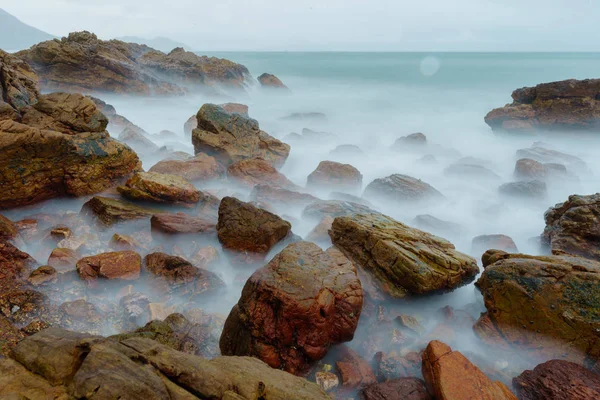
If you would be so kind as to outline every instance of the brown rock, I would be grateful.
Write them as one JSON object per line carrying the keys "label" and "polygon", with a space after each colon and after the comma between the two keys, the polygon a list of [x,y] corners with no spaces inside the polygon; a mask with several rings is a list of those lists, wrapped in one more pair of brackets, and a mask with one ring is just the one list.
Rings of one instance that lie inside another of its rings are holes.
{"label": "brown rock", "polygon": [[28,254],[19,250],[18,248],[7,242],[0,241],[0,294],[16,287],[21,282],[25,280],[33,268],[36,264],[35,260]]}
{"label": "brown rock", "polygon": [[207,233],[212,233],[216,232],[216,221],[210,218],[202,217],[196,217],[182,213],[162,213],[154,215],[150,220],[152,231],[170,234],[184,234]]}
{"label": "brown rock", "polygon": [[104,253],[94,256],[83,258],[77,262],[76,267],[78,273],[81,279],[91,284],[96,284],[98,279],[105,279],[112,280],[116,279],[123,280],[135,280],[139,278],[141,267],[141,257],[136,253],[132,251],[122,251],[118,252],[112,252]]}
{"label": "brown rock", "polygon": [[317,198],[309,194],[282,188],[272,184],[271,182],[267,182],[267,184],[256,184],[253,189],[250,195],[250,200],[260,203],[267,203],[276,207],[285,208],[296,206],[299,207],[304,207],[318,200]]}
{"label": "brown rock", "polygon": [[320,221],[326,216],[334,217],[351,216],[357,214],[367,214],[376,213],[376,211],[365,205],[349,201],[339,200],[320,200],[312,203],[305,208],[302,215],[305,218]]}
{"label": "brown rock", "polygon": [[361,393],[363,400],[432,400],[428,393],[422,380],[415,378],[402,378],[371,385],[364,389]]}
{"label": "brown rock", "polygon": [[474,259],[455,250],[454,245],[443,239],[410,227],[381,214],[358,214],[353,216],[336,218],[329,233],[333,243],[355,262],[367,274],[375,279],[375,283],[380,290],[393,297],[400,298],[410,295],[430,293],[435,291],[452,289],[469,282],[476,276],[479,270]]}
{"label": "brown rock", "polygon": [[579,158],[575,156],[554,150],[552,150],[542,147],[542,144],[534,143],[533,147],[517,150],[516,156],[521,159],[526,158],[545,164],[549,167],[552,167],[546,164],[561,164],[570,170],[584,172],[589,172],[585,162]]}
{"label": "brown rock", "polygon": [[516,396],[503,384],[497,381],[493,382],[465,357],[460,352],[454,351],[448,346],[441,342],[434,340],[428,345],[423,354],[423,362],[422,371],[428,391],[437,399],[442,400],[478,399],[485,400],[501,400],[505,399],[516,400]]}
{"label": "brown rock", "polygon": [[413,149],[417,147],[425,147],[427,144],[427,137],[422,133],[418,132],[405,136],[401,137],[395,141],[392,147],[393,150],[398,150]]}
{"label": "brown rock", "polygon": [[306,240],[309,241],[318,243],[319,242],[327,242],[331,240],[328,233],[332,226],[334,218],[330,216],[325,216],[309,233],[306,237]]}
{"label": "brown rock", "polygon": [[554,176],[565,176],[567,172],[566,168],[563,164],[548,163],[544,164],[532,159],[522,158],[517,161],[515,167],[514,176],[520,179],[529,180],[539,180],[544,181]]}
{"label": "brown rock", "polygon": [[343,345],[342,351],[341,360],[336,362],[336,366],[342,378],[342,386],[349,388],[358,388],[371,385],[377,382],[376,378],[372,369],[368,363],[353,350]]}
{"label": "brown rock", "polygon": [[314,171],[307,177],[307,187],[356,191],[361,189],[362,185],[362,175],[353,165],[339,163],[331,161],[322,161]]}
{"label": "brown rock", "polygon": [[551,360],[537,366],[532,370],[527,370],[512,380],[520,400],[583,400],[600,398],[600,376],[577,364],[561,360]]}
{"label": "brown rock", "polygon": [[332,248],[324,252],[316,245],[308,242],[299,242],[290,245],[275,257],[264,267],[256,271],[245,284],[240,301],[233,308],[225,324],[220,341],[221,352],[226,355],[250,355],[260,358],[274,368],[280,368],[292,373],[301,373],[313,362],[324,357],[330,345],[351,340],[357,325],[362,306],[362,289],[352,263]]}
{"label": "brown rock", "polygon": [[51,253],[48,259],[48,265],[54,268],[60,272],[66,272],[75,269],[76,264],[80,257],[79,253],[75,250],[70,249],[66,248],[55,248]]}
{"label": "brown rock", "polygon": [[544,244],[551,248],[553,253],[558,255],[566,253],[585,257],[593,260],[600,261],[600,193],[586,196],[575,195],[569,196],[567,201],[547,210],[544,216],[546,225],[541,237]]}
{"label": "brown rock", "polygon": [[219,240],[225,248],[240,252],[249,252],[266,254],[279,242],[291,233],[291,224],[276,215],[261,209],[232,197],[226,197],[221,200],[217,229]]}
{"label": "brown rock", "polygon": [[207,181],[221,178],[225,173],[224,167],[216,161],[216,159],[203,153],[199,153],[195,157],[185,160],[164,160],[159,162],[150,168],[149,172],[153,172],[180,176],[190,182],[199,181]]}
{"label": "brown rock", "polygon": [[200,268],[206,268],[210,266],[214,263],[219,260],[219,253],[216,247],[211,246],[207,246],[199,249],[192,255],[190,259],[192,263],[196,266]]}
{"label": "brown rock", "polygon": [[147,137],[147,133],[142,129],[134,125],[126,127],[118,136],[118,140],[124,143],[129,146],[133,149],[138,153],[143,154],[150,154],[158,151],[159,147],[152,140]]}
{"label": "brown rock", "polygon": [[518,251],[517,247],[512,238],[506,235],[498,234],[492,235],[483,235],[473,238],[472,243],[472,247],[471,254],[482,254],[490,249],[495,249],[505,251],[511,253],[517,253]]}
{"label": "brown rock", "polygon": [[109,246],[113,249],[117,251],[122,251],[126,250],[137,251],[144,248],[136,239],[130,236],[121,234],[115,233],[112,237],[110,241]]}
{"label": "brown rock", "polygon": [[269,184],[276,187],[291,189],[297,187],[282,174],[275,169],[269,162],[261,158],[253,158],[241,160],[230,165],[227,170],[227,174],[230,179],[240,184],[251,187],[260,184]]}
{"label": "brown rock", "polygon": [[180,176],[164,174],[153,172],[138,172],[126,182],[125,186],[118,187],[118,191],[125,197],[135,200],[146,201],[160,203],[179,203],[190,204],[197,203],[200,199],[200,192],[186,180]]}
{"label": "brown rock", "polygon": [[284,89],[289,90],[289,88],[285,85],[284,85],[282,81],[274,75],[266,73],[261,74],[257,79],[261,86],[266,88],[277,89]]}
{"label": "brown rock", "polygon": [[83,205],[80,214],[89,217],[103,225],[110,226],[117,223],[145,219],[149,219],[157,211],[134,205],[134,204],[107,197],[95,196]]}
{"label": "brown rock", "polygon": [[443,195],[430,185],[420,180],[405,175],[397,174],[393,174],[388,177],[374,180],[366,187],[363,195],[369,199],[390,201],[397,202],[418,202],[426,200],[439,200],[443,198]]}
{"label": "brown rock", "polygon": [[33,286],[39,286],[44,285],[50,283],[55,283],[57,280],[57,271],[53,267],[49,266],[41,266],[32,272],[27,280],[28,283]]}
{"label": "brown rock", "polygon": [[205,153],[216,158],[221,164],[228,166],[233,163],[244,159],[260,157],[267,161],[277,168],[282,166],[289,155],[290,147],[260,130],[257,121],[237,113],[230,113],[221,107],[213,104],[204,104],[197,113],[198,127],[192,132],[192,140],[196,154]]}
{"label": "brown rock", "polygon": [[19,232],[16,225],[12,221],[0,214],[0,240],[4,241],[8,240],[12,240],[18,236]]}

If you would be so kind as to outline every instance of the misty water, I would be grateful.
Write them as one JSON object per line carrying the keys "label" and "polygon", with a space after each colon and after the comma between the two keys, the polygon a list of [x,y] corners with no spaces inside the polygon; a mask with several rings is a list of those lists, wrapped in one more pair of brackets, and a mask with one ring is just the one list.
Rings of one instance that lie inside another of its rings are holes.
{"label": "misty water", "polygon": [[[540,254],[538,238],[544,228],[543,214],[549,207],[566,200],[570,194],[595,194],[600,186],[599,138],[573,133],[525,135],[496,135],[484,122],[485,113],[512,101],[510,95],[515,88],[570,78],[584,79],[596,76],[600,58],[599,54],[455,53],[434,54],[404,53],[209,53],[246,65],[254,77],[266,72],[275,74],[292,90],[291,95],[262,90],[257,86],[247,88],[247,93],[212,98],[193,95],[165,98],[139,98],[128,96],[98,95],[121,114],[150,133],[170,130],[179,135],[177,139],[153,139],[160,145],[194,154],[190,138],[184,135],[182,124],[206,102],[220,103],[233,101],[248,105],[250,116],[259,121],[261,129],[291,145],[291,153],[281,172],[298,186],[305,186],[307,177],[323,159],[353,164],[363,175],[363,188],[375,179],[398,173],[422,179],[441,192],[445,198],[432,203],[407,205],[373,201],[373,208],[411,226],[416,216],[426,214],[460,225],[460,231],[443,235],[461,251],[480,259],[481,251],[472,250],[472,238],[479,235],[504,234],[512,237],[521,253]],[[497,190],[501,184],[518,180],[513,176],[518,149],[531,147],[535,142],[543,142],[542,146],[579,157],[588,167],[572,171],[571,178],[548,183],[548,194],[544,199],[529,200],[501,197]],[[446,305],[467,310],[476,318],[484,308],[481,296],[472,283],[453,292],[390,304],[388,311],[413,315],[429,330],[436,326],[435,311]],[[227,295],[199,306],[226,315],[238,299],[245,279],[254,269],[231,267],[224,256],[215,270],[229,284]],[[56,209],[78,211],[83,201],[61,199],[5,213],[13,220]],[[497,175],[497,179],[445,174],[446,167],[467,157],[466,163],[482,165]],[[291,221],[294,234],[305,236],[319,221],[301,219],[301,209],[278,210]],[[420,131],[427,136],[427,147],[392,149],[397,138]],[[485,354],[472,332],[466,331],[453,343],[457,349]],[[282,119],[291,113],[323,112],[327,119],[297,120]],[[312,138],[290,140],[289,133],[301,133],[304,128],[333,134]],[[356,145],[362,154],[330,154],[338,145]],[[234,194],[242,200],[248,200],[249,189],[229,187],[222,194]],[[355,339],[350,345],[360,350],[365,328],[363,320]],[[160,157],[142,155],[144,169],[148,170]],[[517,370],[535,365],[534,360],[519,360]],[[492,359],[502,365],[506,361],[513,363],[515,355],[506,354],[504,359]],[[125,233],[120,228],[113,228],[104,234]],[[317,192],[318,198],[329,199],[329,192]],[[368,360],[374,355],[360,351]],[[436,160],[422,160],[432,154]]]}

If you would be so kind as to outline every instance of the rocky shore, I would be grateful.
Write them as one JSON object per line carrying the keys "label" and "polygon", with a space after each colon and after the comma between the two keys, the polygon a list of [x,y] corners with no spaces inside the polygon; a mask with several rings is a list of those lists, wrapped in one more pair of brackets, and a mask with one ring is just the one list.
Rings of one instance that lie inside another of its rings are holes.
{"label": "rocky shore", "polygon": [[[251,117],[252,109],[241,103],[201,104],[191,121],[181,120],[182,133],[149,134],[103,100],[100,92],[165,95],[225,86],[241,90],[253,80],[245,66],[176,49],[167,54],[136,44],[100,40],[89,32],[80,32],[13,54],[0,51],[0,380],[1,399],[191,399],[254,400],[299,399],[432,400],[477,399],[592,399],[600,396],[600,252],[600,194],[570,196],[540,216],[539,254],[522,254],[511,236],[495,232],[469,237],[470,253],[446,238],[462,236],[463,225],[428,214],[435,204],[448,202],[448,187],[439,189],[415,176],[379,171],[374,179],[349,163],[364,152],[354,145],[332,145],[331,160],[320,160],[313,171],[295,180],[285,168],[296,145],[323,146],[336,135],[308,128],[287,138]],[[524,204],[544,202],[550,188],[585,174],[589,167],[581,158],[536,144],[517,150],[513,181],[507,182],[482,160],[456,157],[438,170],[448,179],[468,179],[485,185],[487,195]],[[492,111],[485,119],[493,129],[511,130],[596,128],[597,84],[596,80],[549,83],[513,92],[514,104]],[[432,143],[422,132],[400,137],[389,150],[400,156],[415,152],[424,166],[450,151]],[[259,77],[265,95],[294,94],[273,74]],[[474,286],[478,301],[456,308],[446,297]],[[163,137],[186,140],[193,155],[155,144]],[[415,211],[409,222],[397,217],[397,209]]]}

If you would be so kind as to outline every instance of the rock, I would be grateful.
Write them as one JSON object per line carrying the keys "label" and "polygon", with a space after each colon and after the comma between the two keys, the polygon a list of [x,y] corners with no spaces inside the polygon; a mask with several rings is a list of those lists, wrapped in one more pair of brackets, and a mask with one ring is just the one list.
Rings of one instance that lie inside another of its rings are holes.
{"label": "rock", "polygon": [[365,189],[363,196],[370,199],[397,202],[419,202],[427,200],[439,200],[443,198],[442,194],[430,185],[418,179],[413,178],[409,176],[398,174],[394,174],[384,178],[376,179],[368,185]]}
{"label": "rock", "polygon": [[427,232],[430,232],[437,235],[446,236],[458,236],[462,234],[463,230],[462,226],[456,223],[442,220],[435,217],[429,214],[423,214],[421,215],[417,215],[413,221],[413,224],[418,228]]}
{"label": "rock", "polygon": [[551,360],[539,365],[532,370],[527,370],[517,377],[512,380],[520,400],[563,400],[565,399],[582,400],[600,398],[600,376],[577,364],[561,360]]}
{"label": "rock", "polygon": [[217,227],[218,237],[224,248],[240,252],[248,252],[266,254],[279,242],[291,233],[291,224],[276,215],[261,209],[232,197],[226,197],[222,199],[219,210],[219,215]]}
{"label": "rock", "polygon": [[227,174],[229,178],[235,182],[251,188],[259,184],[269,184],[273,186],[289,189],[293,189],[297,187],[268,162],[261,158],[252,158],[238,161],[230,165],[227,169]]}
{"label": "rock", "polygon": [[484,342],[498,346],[510,346],[523,355],[562,359],[581,363],[586,358],[593,360],[600,358],[600,341],[597,333],[600,326],[597,316],[597,311],[600,307],[599,286],[600,288],[600,263],[583,258],[566,256],[532,256],[521,254],[509,254],[495,250],[489,250],[482,258],[485,269],[476,284],[483,295],[487,313],[482,316],[474,327],[474,331]]}
{"label": "rock", "polygon": [[0,214],[0,241],[5,241],[15,239],[19,234],[19,232],[16,225],[9,219]]}
{"label": "rock", "polygon": [[444,174],[447,176],[459,178],[464,179],[477,179],[487,181],[496,181],[501,180],[501,177],[489,169],[483,166],[475,164],[459,163],[455,163],[444,169]]}
{"label": "rock", "polygon": [[117,252],[110,252],[83,258],[77,262],[76,268],[80,278],[91,285],[97,285],[97,279],[120,280],[136,280],[139,278],[141,269],[141,257],[136,253],[132,251],[121,251]]}
{"label": "rock", "polygon": [[403,330],[408,331],[413,335],[422,336],[425,332],[425,330],[415,317],[403,314],[401,314],[394,319],[397,325],[403,328]]}
{"label": "rock", "polygon": [[318,243],[323,242],[330,242],[329,234],[328,233],[331,228],[332,224],[333,224],[334,218],[330,216],[325,216],[309,233],[306,237],[307,241]]}
{"label": "rock", "polygon": [[502,383],[498,381],[493,382],[465,357],[460,352],[454,351],[444,343],[435,340],[429,343],[423,354],[423,363],[422,370],[426,385],[429,393],[439,400],[462,399],[503,400],[517,400],[516,396]]}
{"label": "rock", "polygon": [[93,304],[83,299],[76,299],[78,300],[63,303],[60,307],[63,317],[61,322],[61,326],[80,331],[86,331],[92,333],[100,331],[104,321],[103,316]]}
{"label": "rock", "polygon": [[4,399],[11,400],[36,399],[34,398],[45,399],[49,399],[66,400],[70,398],[66,391],[66,387],[55,387],[38,375],[29,371],[16,361],[8,358],[2,358],[0,361],[0,396]]}
{"label": "rock", "polygon": [[240,299],[227,318],[220,341],[221,352],[225,355],[251,355],[267,362],[270,366],[296,374],[304,372],[310,364],[324,357],[330,345],[352,340],[362,308],[362,288],[353,265],[336,250],[332,248],[324,252],[317,245],[307,242],[298,242],[288,246],[265,266],[254,273],[246,283]]}
{"label": "rock", "polygon": [[535,144],[531,148],[521,149],[517,150],[516,155],[520,159],[524,158],[533,160],[545,164],[563,164],[570,170],[576,170],[582,172],[587,172],[588,170],[586,163],[578,157],[554,150],[547,149]]}
{"label": "rock", "polygon": [[323,219],[326,216],[334,217],[345,216],[351,216],[355,214],[368,214],[377,212],[365,205],[348,201],[336,200],[319,200],[307,206],[303,211],[302,217],[319,221]]}
{"label": "rock", "polygon": [[455,250],[454,245],[443,239],[405,225],[381,214],[358,215],[347,217],[336,217],[329,234],[334,245],[341,250],[349,257],[366,273],[374,278],[379,289],[392,297],[401,298],[410,295],[424,294],[442,290],[450,290],[469,282],[478,274],[479,270],[474,259]]}
{"label": "rock", "polygon": [[118,136],[118,140],[126,144],[132,148],[137,152],[143,154],[150,154],[157,151],[160,147],[147,137],[145,132],[140,128],[133,126],[127,126]]}
{"label": "rock", "polygon": [[160,203],[175,203],[192,204],[197,203],[200,199],[200,193],[196,188],[183,178],[179,176],[164,174],[153,172],[139,172],[130,178],[124,186],[117,187],[120,194],[128,198],[134,200],[146,201]]}
{"label": "rock", "polygon": [[[227,103],[219,105],[229,113],[238,113],[243,115],[248,116],[248,106],[243,104],[235,103]],[[189,137],[191,136],[193,129],[196,129],[198,125],[196,115],[192,115],[186,122],[184,125],[184,133]]]}
{"label": "rock", "polygon": [[362,175],[353,165],[339,163],[331,161],[321,161],[316,169],[307,177],[307,187],[312,188],[331,189],[355,191],[361,190],[362,185]]}
{"label": "rock", "polygon": [[44,285],[50,283],[55,283],[57,280],[57,271],[53,267],[49,266],[43,266],[38,268],[32,272],[27,280],[28,283],[33,286],[39,286]]}
{"label": "rock", "polygon": [[578,80],[573,79],[556,82],[543,83],[533,87],[527,87],[515,90],[512,95],[513,103],[491,111],[485,116],[485,121],[494,131],[530,131],[538,129],[547,130],[596,130],[600,125],[600,103],[597,95],[600,91],[600,79],[594,79]]}
{"label": "rock", "polygon": [[53,40],[40,43],[27,50],[20,51],[17,56],[27,61],[40,76],[40,82],[43,90],[59,90],[88,92],[93,91],[99,92],[130,93],[149,95],[154,94],[181,94],[185,92],[184,87],[212,86],[218,83],[241,87],[245,81],[251,79],[247,70],[244,66],[225,60],[197,55],[179,48],[167,54],[152,49],[146,46],[117,40],[101,41],[93,34],[85,31],[72,33],[60,40]]}
{"label": "rock", "polygon": [[600,250],[597,239],[600,235],[600,193],[586,196],[575,195],[569,196],[567,201],[547,210],[544,216],[546,224],[545,229],[541,236],[542,243],[550,247],[553,253],[558,255],[566,253],[585,257],[593,260],[600,261]]}
{"label": "rock", "polygon": [[289,88],[285,85],[284,85],[282,81],[274,75],[266,73],[261,74],[257,79],[260,84],[263,88],[278,89],[284,89],[289,90]]}
{"label": "rock", "polygon": [[277,168],[281,167],[289,155],[290,147],[260,130],[257,121],[241,114],[228,112],[222,107],[212,104],[204,104],[197,113],[198,127],[192,131],[192,140],[196,154],[205,153],[216,158],[221,164],[228,166],[233,163],[244,159],[260,157],[267,161]]}
{"label": "rock", "polygon": [[[9,357],[11,354],[12,350],[26,335],[16,327],[5,317],[0,313],[0,356]],[[0,366],[0,385],[3,385],[2,376],[3,372]],[[0,396],[2,393],[1,388],[0,390]]]}
{"label": "rock", "polygon": [[392,147],[393,150],[400,150],[413,148],[418,147],[423,147],[427,144],[427,140],[426,136],[422,133],[418,132],[419,133],[415,133],[405,136],[401,137],[395,141]]}
{"label": "rock", "polygon": [[343,345],[341,357],[341,360],[336,362],[336,366],[342,378],[342,386],[349,388],[358,388],[371,385],[377,382],[376,378],[370,365],[353,350]]}
{"label": "rock", "polygon": [[339,379],[336,374],[329,372],[317,372],[315,375],[315,381],[322,389],[326,391],[330,391],[335,388],[339,385]]}
{"label": "rock", "polygon": [[0,49],[0,119],[4,119],[2,116],[6,113],[7,116],[16,116],[19,109],[27,105],[35,103],[39,97],[38,81],[38,77],[29,64],[11,54]]}
{"label": "rock", "polygon": [[277,207],[285,208],[292,207],[304,207],[318,200],[317,198],[309,194],[286,189],[268,183],[266,184],[256,184],[253,189],[250,195],[250,200],[260,203],[267,203]]}
{"label": "rock", "polygon": [[190,259],[192,263],[196,266],[200,268],[205,268],[209,267],[214,263],[218,261],[220,257],[218,251],[215,247],[211,246],[207,246],[201,248],[192,255]]}
{"label": "rock", "polygon": [[18,284],[26,279],[36,264],[35,260],[28,254],[19,250],[18,248],[7,242],[0,241],[0,295],[10,289],[14,289]]}
{"label": "rock", "polygon": [[152,216],[150,221],[152,230],[158,232],[169,234],[185,234],[208,233],[212,233],[216,232],[216,221],[212,219],[204,217],[196,217],[182,213],[163,213]]}
{"label": "rock", "polygon": [[545,182],[537,180],[531,181],[524,181],[512,182],[501,185],[498,190],[501,195],[514,197],[528,199],[535,199],[544,198],[547,194],[547,186]]}
{"label": "rock", "polygon": [[77,262],[80,258],[80,256],[76,250],[65,248],[56,248],[52,250],[52,251],[48,259],[47,264],[55,269],[59,272],[65,272],[69,271],[74,270]]}
{"label": "rock", "polygon": [[126,251],[124,250],[138,251],[145,247],[134,238],[128,235],[124,235],[115,233],[111,238],[109,245],[111,248],[117,251]]}
{"label": "rock", "polygon": [[428,393],[422,380],[415,378],[402,378],[371,385],[365,388],[361,393],[363,400],[432,400]]}
{"label": "rock", "polygon": [[202,153],[198,153],[195,157],[185,160],[164,160],[159,162],[150,168],[149,172],[153,172],[180,176],[190,182],[199,181],[207,181],[219,179],[225,174],[225,170],[223,166],[217,162],[215,158]]}
{"label": "rock", "polygon": [[532,159],[522,158],[517,161],[515,165],[514,176],[519,179],[530,180],[538,180],[545,181],[551,178],[558,177],[563,177],[567,176],[567,170],[565,166],[561,164],[551,163],[547,163],[543,164]]}
{"label": "rock", "polygon": [[108,226],[118,223],[143,219],[149,219],[156,211],[112,198],[95,196],[83,205],[80,214],[84,216],[90,217],[102,224]]}
{"label": "rock", "polygon": [[517,247],[512,238],[508,236],[500,234],[496,234],[492,235],[483,235],[473,238],[472,243],[472,247],[471,254],[482,254],[490,249],[495,249],[503,251],[510,253],[518,253]]}
{"label": "rock", "polygon": [[345,145],[340,145],[338,146],[329,153],[330,155],[345,156],[359,156],[364,155],[364,153],[358,146],[350,144],[343,144]]}

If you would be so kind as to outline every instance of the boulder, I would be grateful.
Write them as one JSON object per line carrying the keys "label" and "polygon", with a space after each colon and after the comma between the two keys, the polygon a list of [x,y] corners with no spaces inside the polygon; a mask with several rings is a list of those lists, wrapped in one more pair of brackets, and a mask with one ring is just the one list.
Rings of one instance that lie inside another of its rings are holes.
{"label": "boulder", "polygon": [[216,232],[216,220],[202,216],[197,217],[182,213],[161,213],[152,216],[151,221],[151,229],[154,231],[169,234],[185,234],[208,233],[212,233]]}
{"label": "boulder", "polygon": [[81,279],[94,287],[99,279],[116,280],[136,280],[139,278],[141,269],[141,259],[140,255],[132,251],[120,251],[118,252],[110,252],[82,258],[76,263],[76,269]]}
{"label": "boulder", "polygon": [[600,323],[597,317],[600,306],[600,263],[579,257],[569,256],[532,256],[521,254],[508,254],[502,251],[490,250],[481,258],[485,269],[476,284],[483,296],[487,313],[482,316],[474,327],[475,332],[484,342],[500,348],[510,347],[529,357],[538,357],[564,359],[580,363],[585,359],[593,360],[600,358],[600,339],[597,332],[600,328]]}
{"label": "boulder", "polygon": [[423,360],[422,371],[428,391],[436,400],[465,400],[470,399],[493,400],[514,400],[518,399],[504,384],[498,381],[492,381],[479,369],[458,351],[454,351],[444,343],[435,340],[429,343],[422,356]]}
{"label": "boulder", "polygon": [[252,158],[238,161],[230,165],[227,169],[228,178],[239,184],[250,187],[260,184],[269,184],[273,186],[289,189],[293,189],[297,187],[281,173],[276,170],[269,162],[261,158]]}
{"label": "boulder", "polygon": [[80,212],[81,216],[89,217],[103,225],[110,226],[117,223],[146,219],[150,219],[153,214],[155,214],[155,210],[149,209],[116,199],[107,197],[95,196],[84,204]]}
{"label": "boulder", "polygon": [[554,254],[572,254],[600,261],[600,193],[586,196],[575,195],[569,196],[568,200],[546,211],[544,215],[546,226],[542,236],[542,243],[548,246]]}
{"label": "boulder", "polygon": [[381,214],[358,214],[353,216],[336,218],[329,233],[334,245],[341,250],[366,273],[374,278],[379,289],[392,297],[399,298],[445,290],[450,290],[472,281],[479,271],[476,261],[472,258],[455,250],[454,245],[443,239],[410,227]]}
{"label": "boulder", "polygon": [[216,158],[221,164],[228,166],[233,163],[244,159],[260,157],[267,161],[277,168],[281,167],[289,155],[290,147],[260,130],[257,121],[241,114],[228,112],[222,107],[212,104],[204,104],[197,113],[198,127],[192,131],[192,140],[196,154],[205,153]]}
{"label": "boulder", "polygon": [[198,181],[207,181],[219,179],[225,174],[225,170],[223,166],[217,162],[215,158],[202,153],[198,153],[195,157],[185,160],[164,160],[159,162],[150,168],[148,172],[152,172],[179,176],[191,182]]}
{"label": "boulder", "polygon": [[5,292],[16,287],[28,277],[30,273],[37,264],[33,258],[28,254],[19,250],[16,246],[4,241],[0,241],[0,295]]}
{"label": "boulder", "polygon": [[47,264],[55,269],[60,272],[65,272],[74,270],[77,262],[81,258],[76,250],[65,248],[56,248],[52,250],[52,251],[48,259]]}
{"label": "boulder", "polygon": [[[238,113],[243,115],[248,116],[248,106],[243,104],[235,103],[225,103],[220,105],[222,107],[229,113]],[[191,136],[193,130],[197,128],[198,124],[197,120],[196,115],[192,115],[186,122],[184,125],[184,132],[188,137]]]}
{"label": "boulder", "polygon": [[398,202],[419,202],[429,200],[438,200],[443,199],[443,195],[430,185],[423,181],[409,176],[398,174],[394,174],[384,178],[376,179],[369,184],[365,189],[363,196],[374,200]]}
{"label": "boulder", "polygon": [[319,188],[324,189],[357,191],[362,188],[362,174],[356,168],[349,164],[344,164],[331,161],[321,161],[315,170],[307,177],[307,187],[312,188]]}
{"label": "boulder", "polygon": [[17,227],[11,220],[0,214],[0,241],[9,241],[16,238],[19,234]]}
{"label": "boulder", "polygon": [[547,193],[547,186],[545,182],[538,180],[531,181],[520,181],[507,183],[502,185],[498,188],[498,192],[502,195],[524,199],[538,199],[546,197]]}
{"label": "boulder", "polygon": [[589,130],[594,131],[600,129],[600,100],[598,96],[600,92],[600,79],[594,79],[578,80],[573,79],[556,82],[543,83],[533,87],[525,87],[514,91],[512,95],[513,102],[503,107],[492,110],[485,116],[485,121],[494,131],[517,131],[515,132],[538,130]]}
{"label": "boulder", "polygon": [[303,209],[303,218],[312,219],[318,221],[322,220],[326,216],[334,217],[345,216],[350,216],[356,214],[368,214],[377,212],[365,205],[353,202],[340,200],[320,200],[314,202]]}
{"label": "boulder", "polygon": [[186,91],[185,87],[212,86],[219,83],[242,87],[245,81],[251,79],[245,66],[226,60],[197,55],[179,48],[167,54],[152,49],[147,46],[115,40],[106,41],[100,40],[93,34],[85,31],[72,33],[62,39],[43,42],[16,54],[17,56],[28,62],[40,77],[41,86],[45,90],[63,90],[73,92],[97,92],[130,93],[149,95],[156,94],[182,94]]}
{"label": "boulder", "polygon": [[285,85],[284,85],[282,81],[274,75],[266,73],[261,74],[257,79],[261,86],[265,88],[276,89],[285,89],[289,90],[289,88]]}
{"label": "boulder", "polygon": [[423,147],[427,145],[427,140],[426,136],[422,133],[418,132],[419,133],[415,133],[405,136],[401,137],[395,141],[391,148],[394,150],[413,149],[416,147]]}
{"label": "boulder", "polygon": [[323,358],[331,345],[352,340],[361,313],[363,297],[361,283],[351,262],[333,248],[325,252],[315,244],[308,242],[298,242],[288,246],[265,266],[256,271],[245,284],[241,297],[227,318],[220,341],[221,352],[225,355],[254,356],[268,363],[271,367],[281,369],[296,374],[306,371],[310,364]]}
{"label": "boulder", "polygon": [[35,103],[39,96],[38,81],[38,77],[29,64],[11,54],[0,49],[0,120],[5,119],[13,119],[9,117],[16,117],[20,108]]}
{"label": "boulder", "polygon": [[118,190],[121,195],[130,199],[144,201],[160,203],[173,203],[194,204],[200,201],[200,193],[195,187],[182,177],[175,175],[164,174],[153,172],[139,172],[134,175],[128,180],[124,186],[119,186]]}
{"label": "boulder", "polygon": [[224,248],[240,252],[248,252],[266,254],[279,242],[291,233],[291,224],[278,216],[232,197],[226,197],[222,199],[219,209],[219,215],[217,227],[218,237]]}
{"label": "boulder", "polygon": [[159,146],[147,137],[147,133],[142,129],[136,126],[127,126],[118,136],[118,140],[124,143],[132,148],[137,152],[141,154],[151,154],[159,150]]}
{"label": "boulder", "polygon": [[250,200],[260,203],[264,203],[283,208],[294,207],[304,207],[318,200],[317,198],[309,194],[286,189],[279,187],[268,182],[265,184],[256,184],[253,189],[250,195]]}
{"label": "boulder", "polygon": [[422,215],[417,215],[413,221],[414,226],[420,229],[437,235],[446,236],[458,236],[462,234],[464,230],[460,224],[439,219],[429,214],[420,214]]}
{"label": "boulder", "polygon": [[576,156],[545,148],[535,143],[532,147],[517,150],[516,155],[520,160],[524,158],[533,160],[545,164],[561,164],[570,170],[582,172],[587,172],[588,168],[585,162]]}
{"label": "boulder", "polygon": [[336,366],[342,379],[342,385],[347,388],[359,388],[373,384],[377,382],[374,372],[368,362],[361,357],[353,350],[345,346],[341,346],[341,350],[340,359],[336,362]]}
{"label": "boulder", "polygon": [[530,180],[538,180],[545,181],[552,178],[559,177],[563,177],[567,176],[567,170],[564,165],[555,163],[541,163],[535,160],[526,158],[522,158],[517,161],[515,165],[514,176],[519,179]]}
{"label": "boulder", "polygon": [[27,280],[28,283],[33,286],[41,286],[50,283],[55,283],[58,279],[57,272],[53,267],[49,266],[41,266],[32,272]]}
{"label": "boulder", "polygon": [[326,242],[330,242],[329,234],[328,233],[331,228],[332,224],[333,224],[334,218],[330,216],[325,216],[308,234],[305,240],[317,243]]}
{"label": "boulder", "polygon": [[513,383],[520,400],[583,400],[600,398],[600,376],[577,364],[561,360],[551,360],[537,366],[532,370],[527,370],[513,379]]}
{"label": "boulder", "polygon": [[471,253],[478,255],[483,253],[490,249],[495,249],[503,251],[510,253],[517,253],[518,251],[517,247],[512,238],[506,235],[498,234],[492,235],[481,235],[473,238],[472,243],[472,249]]}
{"label": "boulder", "polygon": [[417,378],[401,378],[371,385],[365,388],[361,393],[363,400],[432,400],[427,391],[423,381]]}

